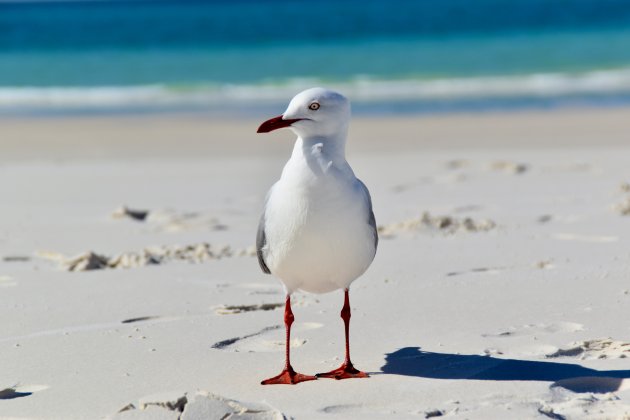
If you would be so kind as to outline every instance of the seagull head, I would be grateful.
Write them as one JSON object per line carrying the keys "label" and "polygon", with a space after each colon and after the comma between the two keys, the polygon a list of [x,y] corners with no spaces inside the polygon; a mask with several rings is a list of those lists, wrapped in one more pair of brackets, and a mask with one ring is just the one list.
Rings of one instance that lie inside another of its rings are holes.
{"label": "seagull head", "polygon": [[311,88],[296,95],[290,102],[285,112],[281,115],[263,122],[258,129],[257,133],[266,133],[281,128],[288,127],[302,138],[321,137],[327,138],[336,137],[345,137],[350,119],[350,102],[345,96],[334,91],[322,88]]}

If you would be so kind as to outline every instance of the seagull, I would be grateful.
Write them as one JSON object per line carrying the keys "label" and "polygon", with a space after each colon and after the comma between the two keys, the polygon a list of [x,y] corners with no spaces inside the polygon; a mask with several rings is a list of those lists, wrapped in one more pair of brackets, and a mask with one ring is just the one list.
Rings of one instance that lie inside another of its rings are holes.
{"label": "seagull", "polygon": [[[292,155],[284,167],[280,179],[273,185],[268,193],[257,233],[256,246],[259,265],[264,273],[273,274],[284,283],[286,294],[284,318],[286,330],[286,356],[285,367],[279,375],[262,381],[262,385],[279,384],[295,384],[320,378],[348,379],[369,377],[367,373],[357,370],[350,361],[349,324],[351,313],[349,299],[349,288],[352,282],[363,274],[374,259],[378,243],[378,235],[369,191],[363,182],[357,179],[345,157],[345,147],[351,112],[349,100],[341,94],[324,88],[311,88],[300,93],[293,98],[283,114],[262,123],[256,132],[267,133],[277,129],[288,127],[297,135]],[[290,364],[290,333],[294,317],[291,307],[291,295],[296,289],[312,293],[328,293],[340,289],[344,289],[344,301],[341,313],[345,328],[345,360],[339,368],[326,373],[320,373],[314,376],[297,373]]]}

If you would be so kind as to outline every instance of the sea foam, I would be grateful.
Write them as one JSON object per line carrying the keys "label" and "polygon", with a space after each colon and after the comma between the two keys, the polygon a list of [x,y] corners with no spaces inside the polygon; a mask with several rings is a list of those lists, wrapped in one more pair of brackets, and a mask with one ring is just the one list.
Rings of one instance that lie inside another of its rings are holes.
{"label": "sea foam", "polygon": [[203,84],[184,86],[160,84],[133,86],[71,87],[0,87],[0,112],[7,113],[59,111],[107,111],[125,110],[200,109],[222,107],[228,107],[236,111],[240,108],[251,108],[253,104],[264,105],[280,105],[300,90],[317,85],[323,85],[341,91],[351,98],[355,104],[370,103],[441,101],[544,98],[571,97],[575,96],[606,97],[630,93],[630,68],[596,71],[582,73],[547,73],[520,75],[476,77],[464,78],[383,80],[364,76],[345,81],[327,82],[313,78],[305,79],[289,79],[281,83],[241,84],[225,84],[221,85]]}

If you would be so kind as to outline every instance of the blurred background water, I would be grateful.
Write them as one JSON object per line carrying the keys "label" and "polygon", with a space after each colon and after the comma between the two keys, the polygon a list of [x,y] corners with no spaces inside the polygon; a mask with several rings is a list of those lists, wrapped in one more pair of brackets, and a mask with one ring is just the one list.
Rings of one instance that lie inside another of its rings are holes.
{"label": "blurred background water", "polygon": [[299,90],[319,84],[336,88],[353,97],[355,113],[378,113],[468,111],[575,105],[601,106],[630,103],[630,0],[318,0],[267,0],[55,1],[41,2],[0,0],[0,113],[150,112],[168,110],[201,110],[222,114],[249,113],[262,106],[277,107]]}

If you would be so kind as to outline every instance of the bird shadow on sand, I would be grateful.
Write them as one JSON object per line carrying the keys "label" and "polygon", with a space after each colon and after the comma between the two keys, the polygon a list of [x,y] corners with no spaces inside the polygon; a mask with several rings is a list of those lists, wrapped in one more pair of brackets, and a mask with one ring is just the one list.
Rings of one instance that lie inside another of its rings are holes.
{"label": "bird shadow on sand", "polygon": [[626,387],[629,382],[623,380],[630,377],[630,370],[599,371],[570,363],[565,363],[494,358],[490,356],[438,353],[423,351],[418,347],[405,347],[390,353],[386,354],[386,363],[380,370],[385,374],[391,374],[438,379],[456,379],[502,381],[544,381],[553,382],[552,386],[560,386],[575,392],[593,392],[598,393],[613,392]]}

